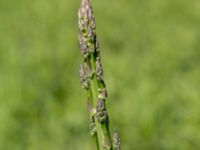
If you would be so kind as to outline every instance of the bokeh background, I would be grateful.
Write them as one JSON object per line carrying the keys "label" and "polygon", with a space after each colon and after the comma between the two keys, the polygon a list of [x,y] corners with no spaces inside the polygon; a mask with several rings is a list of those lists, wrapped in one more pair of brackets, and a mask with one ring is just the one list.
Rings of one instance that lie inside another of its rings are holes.
{"label": "bokeh background", "polygon": [[[194,0],[117,0],[92,0],[97,26],[97,31],[100,43],[104,75],[109,95],[107,106],[110,117],[111,129],[118,128],[121,133],[122,150],[200,150],[200,144],[200,17],[200,0]],[[61,0],[57,1],[41,0],[28,1],[24,0],[0,0],[0,150],[94,150],[94,146],[88,131],[88,115],[86,107],[86,93],[81,88],[79,82],[79,66],[82,61],[77,42],[77,12],[81,0]]]}

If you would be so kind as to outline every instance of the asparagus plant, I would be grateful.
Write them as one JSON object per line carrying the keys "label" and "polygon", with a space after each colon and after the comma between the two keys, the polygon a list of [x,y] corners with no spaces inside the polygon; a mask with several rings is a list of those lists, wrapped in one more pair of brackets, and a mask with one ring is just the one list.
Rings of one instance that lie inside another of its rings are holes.
{"label": "asparagus plant", "polygon": [[96,25],[91,5],[89,0],[82,0],[80,8],[78,12],[78,22],[79,36],[78,38],[80,50],[83,58],[83,65],[80,66],[80,79],[82,87],[87,91],[87,106],[89,111],[90,117],[90,133],[94,138],[96,142],[97,150],[120,150],[120,141],[118,132],[115,129],[113,136],[113,140],[112,140],[109,129],[109,121],[108,114],[106,108],[107,92],[105,84],[103,78],[103,71],[100,54],[99,44],[96,33]]}

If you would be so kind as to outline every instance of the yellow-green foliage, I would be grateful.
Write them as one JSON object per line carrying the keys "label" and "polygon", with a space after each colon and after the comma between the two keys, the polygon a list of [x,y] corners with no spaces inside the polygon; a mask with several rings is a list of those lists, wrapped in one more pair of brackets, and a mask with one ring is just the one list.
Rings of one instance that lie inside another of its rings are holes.
{"label": "yellow-green foliage", "polygon": [[[192,1],[180,0],[153,0],[149,1],[137,0],[92,0],[95,15],[102,59],[105,73],[104,77],[109,95],[107,104],[111,124],[111,129],[118,128],[120,133],[122,149],[127,150],[200,150],[200,116],[200,44],[199,40],[200,36],[200,2],[196,0]],[[79,66],[81,58],[77,42],[77,11],[80,4],[80,0],[61,0],[57,1],[43,0],[36,0],[32,1],[22,0],[11,1],[7,0],[0,0],[0,150],[92,150],[93,142],[90,138],[88,128],[88,114],[86,108],[85,92],[81,89],[79,81]]]}

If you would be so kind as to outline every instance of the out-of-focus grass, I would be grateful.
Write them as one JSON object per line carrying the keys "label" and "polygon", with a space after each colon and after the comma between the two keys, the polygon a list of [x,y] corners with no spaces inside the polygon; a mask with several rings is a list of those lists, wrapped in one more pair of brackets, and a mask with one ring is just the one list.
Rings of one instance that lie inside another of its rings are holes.
{"label": "out-of-focus grass", "polygon": [[[101,51],[106,81],[109,93],[108,109],[112,128],[116,127],[120,130],[123,150],[200,150],[200,132],[199,128],[200,122],[199,116],[200,112],[200,93],[200,42],[200,5],[200,1],[172,0],[165,1],[155,0],[150,1],[136,0],[109,0],[92,0],[97,24],[97,30],[101,45]],[[79,5],[79,1],[62,0],[58,1],[39,0],[31,1],[20,0],[16,1],[6,0],[0,0],[0,7],[0,124],[0,150],[7,150],[93,150],[92,143],[88,133],[86,102],[85,92],[80,88],[78,70],[81,59],[77,43],[77,20],[76,15]]]}

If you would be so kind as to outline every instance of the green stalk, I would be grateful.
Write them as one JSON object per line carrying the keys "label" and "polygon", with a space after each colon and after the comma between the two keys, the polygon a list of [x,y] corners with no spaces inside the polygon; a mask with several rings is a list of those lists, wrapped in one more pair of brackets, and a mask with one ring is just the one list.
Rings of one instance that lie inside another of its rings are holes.
{"label": "green stalk", "polygon": [[92,88],[88,89],[88,106],[90,114],[90,132],[91,136],[93,136],[94,141],[96,144],[96,149],[99,150],[99,145],[98,138],[96,132],[97,134],[96,129],[97,131],[96,127],[96,124],[95,117],[94,117],[92,105],[93,105],[93,100],[92,102],[93,98],[92,95],[95,95],[91,93],[93,93],[91,89]]}
{"label": "green stalk", "polygon": [[[102,150],[100,147],[101,141],[100,143],[101,139],[101,134],[99,134],[101,131],[100,127],[96,118],[97,117],[94,117],[95,124],[97,135],[96,139],[97,137],[97,142],[99,146],[98,149],[98,150]],[[90,80],[91,86],[91,90],[92,90],[94,105],[96,103],[97,95],[96,86],[97,88],[95,80],[93,79]]]}
{"label": "green stalk", "polygon": [[81,84],[83,88],[87,90],[88,96],[88,109],[90,114],[90,118],[91,122],[90,123],[91,135],[95,137],[96,142],[97,150],[120,150],[119,136],[116,141],[116,133],[113,139],[113,146],[112,143],[111,138],[109,130],[109,120],[105,102],[107,98],[107,92],[105,84],[103,78],[103,70],[100,57],[99,44],[97,39],[96,30],[96,25],[91,6],[89,0],[82,0],[80,10],[79,8],[78,17],[79,39],[79,44],[81,53],[84,61],[84,65],[81,65],[80,72]]}
{"label": "green stalk", "polygon": [[[101,124],[100,125],[97,119],[98,118],[95,118],[95,123],[97,131],[98,144],[99,143],[102,145],[98,148],[101,150],[105,149],[108,150],[112,150],[111,143],[111,141],[109,131],[107,125],[105,123]],[[99,91],[98,90],[99,88],[97,78],[95,73],[94,73],[91,78],[90,80],[90,84],[93,97],[93,102],[94,106],[97,106],[98,100]],[[92,72],[96,72],[96,61],[94,55],[95,54],[92,54],[90,60],[92,68]]]}

